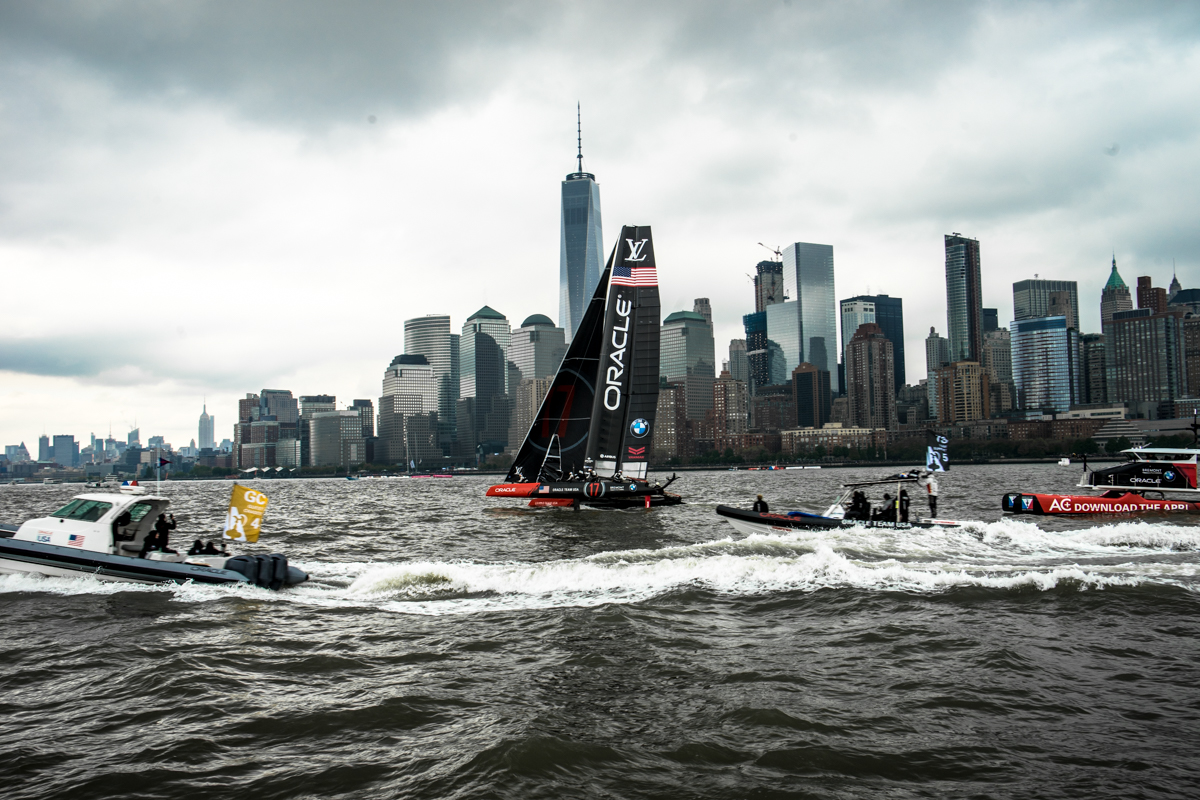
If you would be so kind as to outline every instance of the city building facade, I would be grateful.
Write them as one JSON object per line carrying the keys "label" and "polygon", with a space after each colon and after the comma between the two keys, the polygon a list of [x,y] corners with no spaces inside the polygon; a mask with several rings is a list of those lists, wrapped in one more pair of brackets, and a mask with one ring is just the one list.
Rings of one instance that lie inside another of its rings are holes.
{"label": "city building facade", "polygon": [[451,322],[449,315],[428,315],[404,321],[405,354],[426,356],[439,385],[438,418],[438,441],[444,455],[450,455],[456,436],[456,418],[460,387],[460,335],[451,333]]}
{"label": "city building facade", "polygon": [[519,327],[512,331],[507,358],[518,368],[522,380],[531,380],[550,377],[556,374],[567,349],[564,329],[555,326],[552,320],[542,314],[535,314],[526,318]]}
{"label": "city building facade", "polygon": [[1052,316],[1030,319],[1018,319],[1011,322],[1012,368],[1019,409],[1048,409],[1058,413],[1067,413],[1071,406],[1084,401],[1079,335],[1066,316]]}
{"label": "city building facade", "polygon": [[846,351],[846,379],[851,423],[856,426],[865,428],[895,430],[898,424],[896,410],[896,392],[894,386],[894,356],[892,344],[878,324],[869,322],[861,324],[853,335]]}
{"label": "city building facade", "polygon": [[[832,245],[796,242],[783,250],[783,267],[785,294],[798,304],[799,331],[802,335],[799,359],[787,369],[787,374],[801,362],[807,362],[834,374],[837,368],[838,342],[837,338],[838,316],[834,274],[834,253]],[[767,324],[769,337],[774,339],[774,333]]]}
{"label": "city building facade", "polygon": [[980,362],[982,357],[982,310],[980,245],[977,240],[955,233],[944,236],[949,354],[949,362],[967,361]]}
{"label": "city building facade", "polygon": [[806,362],[796,367],[792,374],[792,385],[796,411],[795,425],[802,428],[820,428],[831,420],[832,399],[830,373]]}
{"label": "city building facade", "polygon": [[599,281],[604,259],[599,187],[593,174],[582,170],[581,139],[576,171],[567,175],[561,184],[560,264],[560,299],[559,320],[564,330],[567,343],[573,338]]}
{"label": "city building facade", "polygon": [[1080,330],[1078,311],[1079,307],[1077,282],[1042,279],[1029,279],[1013,283],[1014,320],[1022,320],[1055,316],[1061,311],[1061,302],[1058,308],[1051,310],[1051,296],[1055,293],[1066,292],[1069,296],[1071,314],[1067,315],[1069,327]]}
{"label": "city building facade", "polygon": [[1172,401],[1185,396],[1188,389],[1184,358],[1183,314],[1179,312],[1154,313],[1145,308],[1114,312],[1111,322],[1104,326],[1108,401],[1132,404],[1155,404]]}
{"label": "city building facade", "polygon": [[1128,288],[1118,272],[1116,260],[1113,256],[1110,275],[1101,293],[1101,317],[1102,327],[1111,322],[1115,313],[1133,309],[1132,297]]}
{"label": "city building facade", "polygon": [[713,385],[715,378],[715,345],[712,328],[701,315],[691,311],[678,311],[669,315],[662,323],[660,338],[660,376],[670,382],[685,385],[688,420],[700,420],[712,409]]}
{"label": "city building facade", "polygon": [[989,419],[990,415],[990,386],[987,374],[979,362],[954,362],[935,371],[939,386],[937,390],[937,421],[943,424],[959,424]]}

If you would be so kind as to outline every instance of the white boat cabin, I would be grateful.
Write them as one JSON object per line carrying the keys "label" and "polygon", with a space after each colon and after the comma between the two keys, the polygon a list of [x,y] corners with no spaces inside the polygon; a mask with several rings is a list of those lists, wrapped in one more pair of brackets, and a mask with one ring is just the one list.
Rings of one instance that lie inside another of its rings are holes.
{"label": "white boat cabin", "polygon": [[1131,461],[1140,461],[1144,462],[1153,461],[1167,462],[1175,464],[1186,463],[1196,463],[1200,450],[1175,448],[1132,448],[1121,451]]}
{"label": "white boat cabin", "polygon": [[[165,513],[171,501],[159,496],[129,494],[97,493],[77,495],[67,504],[49,516],[30,520],[22,524],[12,538],[27,541],[66,547],[72,547],[94,552],[135,557],[140,553],[146,537],[152,530],[159,514]],[[128,520],[118,524],[118,519],[128,511]]]}

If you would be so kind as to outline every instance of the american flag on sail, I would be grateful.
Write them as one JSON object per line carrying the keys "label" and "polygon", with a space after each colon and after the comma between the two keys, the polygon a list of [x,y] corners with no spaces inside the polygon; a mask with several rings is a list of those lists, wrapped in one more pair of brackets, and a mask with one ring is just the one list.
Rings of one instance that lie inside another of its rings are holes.
{"label": "american flag on sail", "polygon": [[613,267],[612,276],[610,281],[611,285],[634,286],[658,286],[655,266],[631,266],[627,264],[618,264]]}

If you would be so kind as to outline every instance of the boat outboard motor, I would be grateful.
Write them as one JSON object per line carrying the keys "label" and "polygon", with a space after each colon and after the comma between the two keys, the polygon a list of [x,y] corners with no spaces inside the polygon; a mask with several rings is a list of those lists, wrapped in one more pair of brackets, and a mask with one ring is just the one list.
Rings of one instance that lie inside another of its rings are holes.
{"label": "boat outboard motor", "polygon": [[307,574],[297,568],[289,566],[286,556],[278,554],[266,555],[244,555],[231,558],[225,562],[225,568],[238,572],[247,577],[250,583],[268,589],[277,590],[285,586],[297,585],[309,579]]}

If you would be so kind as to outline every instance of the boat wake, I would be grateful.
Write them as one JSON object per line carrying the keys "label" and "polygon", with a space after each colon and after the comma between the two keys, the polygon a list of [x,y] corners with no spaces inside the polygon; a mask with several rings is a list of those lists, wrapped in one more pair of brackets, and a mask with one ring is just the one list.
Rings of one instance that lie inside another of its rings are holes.
{"label": "boat wake", "polygon": [[277,594],[250,586],[132,585],[81,579],[0,575],[0,593],[108,594],[130,591],[166,592],[185,602],[237,599],[334,607],[371,607],[399,613],[438,615],[638,603],[689,590],[744,597],[847,588],[932,594],[969,586],[1001,591],[1100,590],[1111,587],[1153,585],[1200,591],[1200,528],[1128,521],[1065,533],[1048,533],[1025,521],[1007,519],[952,529],[889,532],[851,528],[829,533],[798,531],[656,549],[608,552],[577,559],[540,562],[484,563],[466,561],[362,562],[310,562],[298,564],[311,575],[311,582]]}

